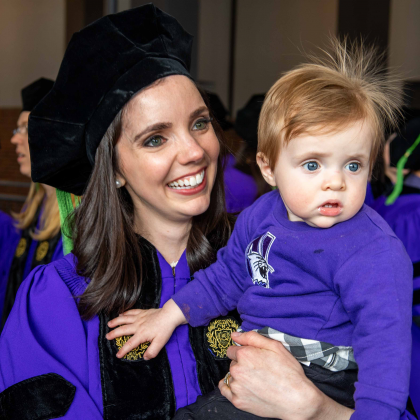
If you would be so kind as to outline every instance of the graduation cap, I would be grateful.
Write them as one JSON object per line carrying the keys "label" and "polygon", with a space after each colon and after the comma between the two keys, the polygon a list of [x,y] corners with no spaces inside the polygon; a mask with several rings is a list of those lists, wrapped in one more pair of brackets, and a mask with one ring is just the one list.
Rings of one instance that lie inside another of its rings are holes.
{"label": "graduation cap", "polygon": [[402,191],[404,179],[403,176],[403,169],[408,169],[412,171],[420,170],[420,148],[416,147],[420,144],[420,118],[416,118],[409,121],[401,131],[390,144],[390,158],[391,166],[397,167],[397,180],[393,191],[388,197],[386,201],[386,205],[390,205],[394,203]]}
{"label": "graduation cap", "polygon": [[63,241],[66,254],[71,246],[64,222],[68,213],[73,210],[70,193],[80,197],[84,192],[94,166],[96,151],[105,133],[117,114],[136,93],[159,79],[172,75],[184,75],[191,78],[189,70],[191,60],[192,38],[174,18],[149,3],[144,6],[101,18],[73,35],[67,48],[55,83],[52,89],[32,111],[29,120],[29,141],[31,160],[32,180],[56,187],[62,223]]}
{"label": "graduation cap", "polygon": [[240,137],[244,139],[247,144],[252,148],[256,150],[258,145],[258,125],[259,117],[262,107],[265,96],[265,94],[254,94],[250,99],[244,107],[237,112],[235,124],[235,130]]}
{"label": "graduation cap", "polygon": [[76,195],[82,195],[86,187],[94,165],[96,151],[105,133],[117,114],[136,93],[161,78],[172,75],[183,75],[190,77],[188,70],[190,65],[192,38],[176,20],[151,4],[116,14],[105,16],[73,35],[67,48],[54,86],[48,94],[32,111],[29,120],[29,140],[32,168],[32,179]]}
{"label": "graduation cap", "polygon": [[54,81],[49,79],[44,78],[40,78],[32,83],[21,90],[21,95],[23,107],[22,111],[27,111],[31,112],[34,108],[50,91],[54,85]]}

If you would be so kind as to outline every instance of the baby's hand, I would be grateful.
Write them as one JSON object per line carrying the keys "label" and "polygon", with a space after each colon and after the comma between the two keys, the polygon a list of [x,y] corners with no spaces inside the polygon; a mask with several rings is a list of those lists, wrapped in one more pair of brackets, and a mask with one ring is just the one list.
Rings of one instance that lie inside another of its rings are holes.
{"label": "baby's hand", "polygon": [[123,346],[118,352],[116,356],[120,359],[143,342],[151,342],[143,356],[146,361],[157,356],[159,352],[168,341],[176,327],[187,322],[182,312],[173,300],[171,299],[160,309],[141,310],[137,309],[130,310],[122,314],[118,317],[108,322],[108,326],[111,328],[119,327],[106,334],[106,339],[111,340],[122,336],[133,335]]}

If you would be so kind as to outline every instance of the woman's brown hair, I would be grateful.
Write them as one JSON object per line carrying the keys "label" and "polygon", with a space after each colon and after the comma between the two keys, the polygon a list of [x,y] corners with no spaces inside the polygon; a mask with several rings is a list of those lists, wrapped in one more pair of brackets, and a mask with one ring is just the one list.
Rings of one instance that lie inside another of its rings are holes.
{"label": "woman's brown hair", "polygon": [[[77,258],[77,273],[91,280],[79,301],[79,312],[84,319],[89,319],[102,311],[108,313],[115,310],[120,313],[132,307],[140,295],[143,273],[141,273],[142,258],[137,235],[134,231],[134,208],[132,200],[125,188],[116,189],[115,185],[116,175],[119,170],[115,146],[120,136],[122,128],[122,118],[127,104],[118,114],[104,136],[97,150],[92,175],[80,205],[75,211],[72,219],[74,242],[73,252]],[[215,260],[216,250],[226,244],[232,230],[232,221],[226,212],[222,162],[226,151],[222,131],[214,119],[212,124],[220,144],[220,152],[218,160],[218,170],[211,196],[210,205],[206,212],[193,218],[186,254],[191,273],[208,266]],[[207,106],[207,97],[200,91]]]}

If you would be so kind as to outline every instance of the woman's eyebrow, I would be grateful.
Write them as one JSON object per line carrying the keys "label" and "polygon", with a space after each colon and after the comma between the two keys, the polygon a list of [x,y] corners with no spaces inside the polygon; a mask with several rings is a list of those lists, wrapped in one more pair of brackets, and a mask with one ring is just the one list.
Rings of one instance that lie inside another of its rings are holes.
{"label": "woman's eyebrow", "polygon": [[162,123],[158,123],[147,126],[143,131],[139,133],[134,137],[133,142],[137,141],[140,138],[147,133],[150,132],[167,129],[172,127],[172,123],[166,122],[160,122]]}
{"label": "woman's eyebrow", "polygon": [[193,111],[190,115],[190,120],[191,120],[206,112],[210,112],[209,111],[207,107],[208,106],[203,106]]}

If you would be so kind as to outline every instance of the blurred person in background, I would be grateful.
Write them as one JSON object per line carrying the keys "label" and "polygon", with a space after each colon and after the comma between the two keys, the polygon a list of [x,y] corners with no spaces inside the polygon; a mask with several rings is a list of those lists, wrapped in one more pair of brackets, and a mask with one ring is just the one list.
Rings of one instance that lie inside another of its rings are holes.
{"label": "blurred person in background", "polygon": [[[12,213],[13,219],[3,213],[0,217],[0,234],[2,238],[0,242],[0,308],[1,318],[0,331],[2,330],[14,303],[17,291],[22,282],[32,269],[41,264],[46,264],[59,258],[63,257],[60,229],[60,219],[58,205],[54,188],[43,184],[31,182],[29,192],[21,211],[17,213]],[[18,119],[16,128],[10,141],[16,148],[17,160],[22,174],[31,179],[31,163],[28,139],[28,120],[31,111],[51,89],[54,83],[51,79],[40,78],[23,89],[21,93],[23,107]]]}
{"label": "blurred person in background", "polygon": [[271,190],[262,177],[260,170],[256,163],[256,157],[258,140],[257,135],[259,116],[264,98],[264,94],[252,96],[245,106],[237,112],[235,123],[233,125],[228,118],[228,112],[223,105],[219,97],[213,93],[206,92],[209,99],[210,106],[214,115],[224,132],[232,152],[226,157],[224,174],[226,205],[228,213],[238,213],[248,207],[259,197],[263,194]]}
{"label": "blurred person in background", "polygon": [[384,172],[394,186],[392,190],[380,197],[371,205],[388,223],[395,233],[403,243],[413,264],[413,288],[414,292],[413,303],[413,317],[412,336],[413,340],[412,355],[412,364],[410,388],[410,396],[416,412],[420,413],[420,284],[420,157],[420,118],[416,118],[407,122],[398,134],[391,135],[385,147],[384,154]]}

